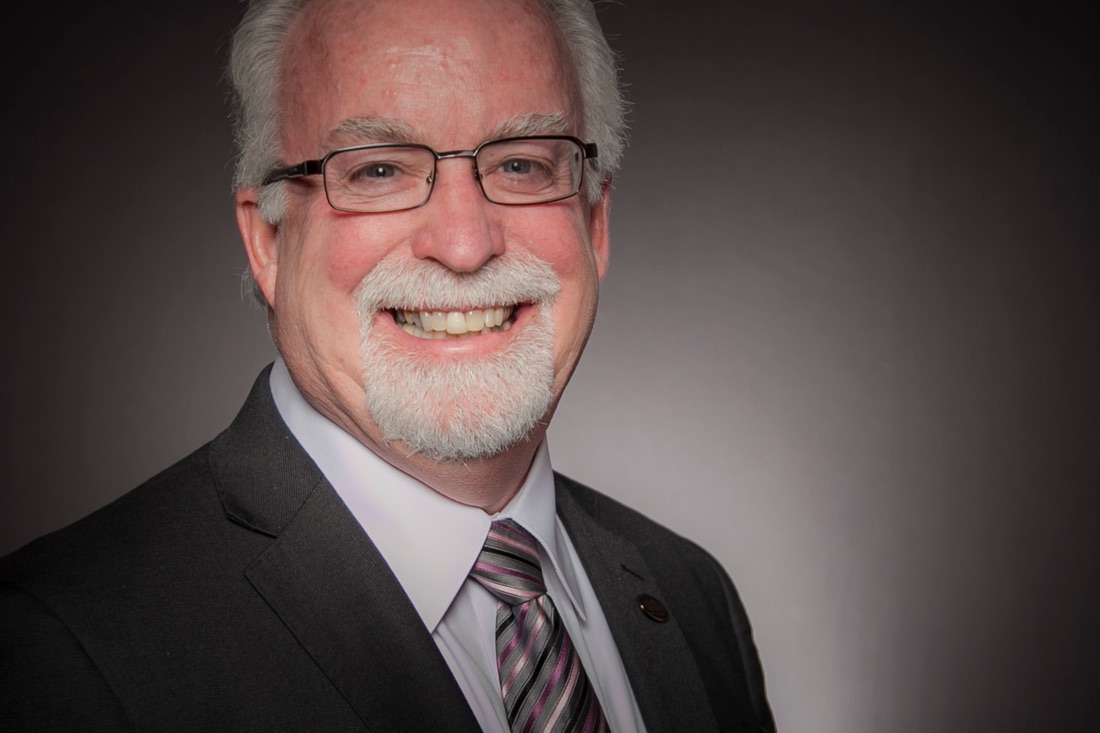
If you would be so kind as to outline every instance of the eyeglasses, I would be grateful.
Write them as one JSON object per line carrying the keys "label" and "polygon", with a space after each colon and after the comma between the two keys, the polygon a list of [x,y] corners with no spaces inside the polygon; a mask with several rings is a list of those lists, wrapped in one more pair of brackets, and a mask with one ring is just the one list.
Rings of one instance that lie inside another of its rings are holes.
{"label": "eyeglasses", "polygon": [[451,158],[472,158],[474,163],[474,176],[487,200],[502,205],[528,205],[549,203],[569,198],[579,193],[584,175],[584,160],[597,157],[597,146],[570,136],[536,136],[499,139],[482,143],[475,150],[438,153],[426,146],[415,144],[374,144],[336,149],[322,158],[271,171],[263,182],[265,186],[282,180],[322,174],[327,200],[335,210],[354,213],[384,213],[417,208],[427,203],[433,189],[438,161]]}

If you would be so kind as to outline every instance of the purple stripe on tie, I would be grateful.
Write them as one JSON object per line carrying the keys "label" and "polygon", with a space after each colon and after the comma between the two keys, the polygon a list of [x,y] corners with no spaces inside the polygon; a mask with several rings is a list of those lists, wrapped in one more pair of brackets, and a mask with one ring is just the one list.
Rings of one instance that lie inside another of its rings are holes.
{"label": "purple stripe on tie", "polygon": [[527,581],[542,586],[542,580],[540,576],[518,569],[513,569],[480,561],[475,564],[474,569],[478,571],[493,574],[498,574]]}
{"label": "purple stripe on tie", "polygon": [[[556,663],[528,718],[527,724],[524,729],[524,733],[531,731],[547,701],[553,693],[559,692],[559,685],[563,683],[563,677],[568,665],[574,657],[571,653],[573,649],[567,636],[563,635]],[[572,689],[562,691],[562,696],[567,698]],[[552,726],[547,725],[548,729],[553,730]]]}
{"label": "purple stripe on tie", "polygon": [[[545,694],[558,687],[556,681],[563,673],[566,665],[568,665],[568,675],[564,683],[558,703],[548,715],[544,725],[546,729],[553,730],[562,719],[564,715],[575,701],[571,696],[577,685],[578,680],[583,671],[577,658],[563,653],[552,677],[555,679],[547,682],[546,691],[532,714],[530,721],[534,723],[546,700]],[[563,652],[565,648],[563,644]]]}
{"label": "purple stripe on tie", "polygon": [[[520,674],[529,666],[532,660],[538,657],[538,651],[535,646],[541,632],[546,625],[547,618],[542,614],[536,614],[529,636],[522,641],[517,633],[517,642],[524,641],[524,647],[521,653],[514,662],[507,679],[503,675],[503,668],[501,668],[501,679],[502,691],[506,697]],[[522,630],[527,614],[531,607],[526,605],[520,609],[519,626]],[[498,655],[498,667],[500,661]]]}
{"label": "purple stripe on tie", "polygon": [[537,546],[533,546],[519,538],[511,536],[501,535],[496,535],[493,539],[504,545],[517,549],[525,555],[537,557]]}
{"label": "purple stripe on tie", "polygon": [[519,634],[509,637],[498,653],[497,662],[499,667],[504,663],[520,643]]}

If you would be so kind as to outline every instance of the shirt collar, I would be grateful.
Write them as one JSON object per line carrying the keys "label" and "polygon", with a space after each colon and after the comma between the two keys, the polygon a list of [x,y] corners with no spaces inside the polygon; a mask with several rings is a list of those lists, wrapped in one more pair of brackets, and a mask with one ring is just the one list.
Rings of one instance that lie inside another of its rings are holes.
{"label": "shirt collar", "polygon": [[577,585],[577,561],[556,513],[555,485],[546,442],[540,444],[522,488],[501,512],[491,517],[481,509],[453,501],[397,469],[314,409],[298,391],[281,356],[272,368],[270,384],[276,407],[290,430],[328,480],[389,565],[429,631],[434,631],[459,591],[482,548],[492,520],[512,517],[537,539],[581,618],[586,618]]}

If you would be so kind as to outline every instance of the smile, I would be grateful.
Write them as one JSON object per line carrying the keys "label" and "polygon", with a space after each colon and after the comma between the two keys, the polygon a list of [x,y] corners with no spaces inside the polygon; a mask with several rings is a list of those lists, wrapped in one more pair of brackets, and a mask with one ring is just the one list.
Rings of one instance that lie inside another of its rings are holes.
{"label": "smile", "polygon": [[466,311],[428,311],[390,310],[398,326],[411,335],[425,339],[460,339],[497,332],[506,331],[513,325],[515,306],[500,306]]}

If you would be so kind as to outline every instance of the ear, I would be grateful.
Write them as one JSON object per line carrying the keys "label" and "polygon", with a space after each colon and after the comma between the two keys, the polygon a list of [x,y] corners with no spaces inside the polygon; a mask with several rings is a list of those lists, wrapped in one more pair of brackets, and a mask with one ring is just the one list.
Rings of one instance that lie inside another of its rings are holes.
{"label": "ear", "polygon": [[270,224],[264,220],[260,212],[257,189],[243,188],[235,193],[235,208],[238,227],[255,281],[260,288],[269,306],[273,308],[275,304],[275,288],[278,265],[277,226]]}
{"label": "ear", "polygon": [[606,274],[609,262],[609,216],[611,185],[612,180],[610,175],[605,178],[601,190],[600,196],[596,203],[591,206],[589,214],[589,232],[591,244],[596,261],[598,278],[601,282]]}

